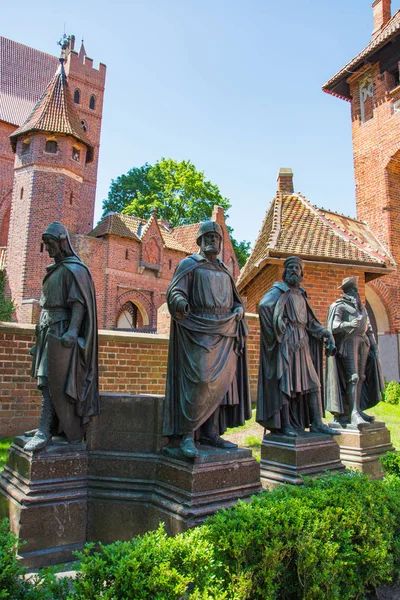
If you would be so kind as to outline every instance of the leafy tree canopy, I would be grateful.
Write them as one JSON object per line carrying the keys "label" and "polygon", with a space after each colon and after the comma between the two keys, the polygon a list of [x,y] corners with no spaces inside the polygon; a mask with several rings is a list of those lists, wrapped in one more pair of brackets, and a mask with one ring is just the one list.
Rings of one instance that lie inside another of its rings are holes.
{"label": "leafy tree canopy", "polygon": [[16,307],[14,303],[11,299],[6,298],[6,287],[7,281],[6,274],[4,270],[0,270],[0,321],[11,321],[12,315]]}
{"label": "leafy tree canopy", "polygon": [[[190,161],[177,162],[171,159],[162,159],[154,165],[146,164],[140,167],[135,167],[111,182],[107,200],[103,200],[103,216],[112,211],[133,215],[145,219],[149,218],[153,209],[157,210],[158,217],[169,222],[171,227],[203,221],[211,218],[214,205],[220,205],[226,212],[231,206],[228,199],[223,197],[218,187],[206,179],[203,172],[197,170]],[[240,266],[244,264],[249,253],[250,243],[245,241],[237,242],[232,236],[232,228],[229,228],[232,243]]]}

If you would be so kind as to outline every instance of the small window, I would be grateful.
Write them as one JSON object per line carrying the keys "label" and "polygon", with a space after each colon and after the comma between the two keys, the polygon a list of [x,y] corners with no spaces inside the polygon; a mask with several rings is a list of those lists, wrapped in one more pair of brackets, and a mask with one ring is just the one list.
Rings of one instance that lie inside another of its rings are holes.
{"label": "small window", "polygon": [[74,103],[76,104],[80,104],[80,92],[77,88],[74,93]]}
{"label": "small window", "polygon": [[23,141],[22,144],[22,153],[23,155],[28,153],[30,146],[30,141]]}
{"label": "small window", "polygon": [[80,150],[75,147],[72,147],[72,159],[77,162],[81,161],[80,160]]}
{"label": "small window", "polygon": [[73,200],[74,196],[73,197],[73,192],[71,192],[70,194],[70,198],[69,200],[71,206],[73,204]]}
{"label": "small window", "polygon": [[20,199],[22,199],[24,194],[24,188],[22,187],[20,191]]}
{"label": "small window", "polygon": [[92,110],[96,109],[95,108],[95,106],[96,100],[95,102],[95,97],[92,95],[90,98],[89,104],[89,108]]}
{"label": "small window", "polygon": [[86,121],[82,120],[81,121],[81,125],[84,132],[86,133],[88,128],[87,125]]}
{"label": "small window", "polygon": [[373,109],[374,111],[373,102],[373,83],[371,77],[368,77],[362,81],[360,85],[360,99],[361,115],[361,119],[362,123],[364,123],[372,118],[373,118]]}
{"label": "small window", "polygon": [[129,251],[127,248],[125,251],[125,259],[128,260],[129,258]]}
{"label": "small window", "polygon": [[43,253],[44,249],[44,245],[45,244],[41,243],[40,248],[40,253]]}
{"label": "small window", "polygon": [[172,261],[173,260],[169,259],[169,270],[173,269],[172,268]]}
{"label": "small window", "polygon": [[57,142],[53,140],[47,140],[46,143],[45,150],[47,153],[51,153],[55,154],[57,151]]}

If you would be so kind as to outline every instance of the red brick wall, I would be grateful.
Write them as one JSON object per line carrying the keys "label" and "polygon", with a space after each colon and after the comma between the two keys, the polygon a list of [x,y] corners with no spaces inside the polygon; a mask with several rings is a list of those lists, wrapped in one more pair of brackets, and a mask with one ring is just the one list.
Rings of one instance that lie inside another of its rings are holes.
{"label": "red brick wall", "polygon": [[15,129],[14,126],[0,121],[0,246],[5,246],[7,242],[10,213],[9,209],[11,202],[13,182],[14,172],[14,157],[8,137]]}
{"label": "red brick wall", "polygon": [[[350,90],[352,98],[352,127],[357,209],[357,216],[368,223],[381,242],[385,244],[399,265],[400,258],[400,112],[394,112],[393,103],[400,98],[400,89],[393,90],[395,84],[392,75],[386,72],[380,75],[379,62],[369,66],[349,78]],[[388,309],[392,333],[400,329],[400,276],[397,272],[371,284]],[[374,95],[372,101],[372,117],[363,123],[361,119],[360,92],[360,83],[366,75],[371,75],[374,86]]]}
{"label": "red brick wall", "polygon": [[[365,273],[360,269],[340,265],[336,266],[322,263],[309,263],[305,262],[305,271],[302,286],[306,289],[310,303],[318,319],[324,324],[326,320],[329,305],[340,296],[341,292],[338,288],[344,278],[352,276],[359,276],[359,289],[362,300],[365,302]],[[272,264],[264,267],[259,275],[250,282],[250,284],[241,290],[241,294],[247,296],[247,310],[250,312],[256,312],[258,303],[275,281],[282,281],[283,265]]]}
{"label": "red brick wall", "polygon": [[[101,391],[128,393],[164,394],[168,347],[168,335],[135,334],[122,332],[99,331],[99,370]],[[36,381],[30,377],[31,360],[28,351],[34,344],[34,325],[0,323],[0,436],[12,436],[37,426],[40,414],[41,398],[36,386]],[[255,400],[258,372],[259,342],[259,331],[258,318],[254,315],[246,315],[250,330],[248,342],[248,359],[252,396]]]}

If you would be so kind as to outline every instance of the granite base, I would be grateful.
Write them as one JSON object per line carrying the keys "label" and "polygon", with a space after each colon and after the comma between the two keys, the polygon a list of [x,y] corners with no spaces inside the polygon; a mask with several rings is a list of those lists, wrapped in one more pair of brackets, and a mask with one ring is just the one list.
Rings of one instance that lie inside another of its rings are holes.
{"label": "granite base", "polygon": [[296,485],[302,485],[304,476],[319,476],[326,472],[344,472],[345,468],[340,459],[339,447],[334,439],[330,435],[314,433],[306,433],[293,437],[272,433],[265,435],[261,447],[261,455],[260,470],[261,482],[264,487],[272,488],[285,483]]}
{"label": "granite base", "polygon": [[360,430],[351,425],[345,426],[339,426],[334,422],[329,425],[340,429],[341,435],[335,437],[340,449],[340,457],[342,462],[346,467],[357,470],[368,475],[374,479],[378,479],[382,478],[384,474],[380,462],[380,457],[388,451],[394,451],[390,438],[390,433],[383,422],[376,422],[369,424]]}
{"label": "granite base", "polygon": [[166,448],[167,439],[160,435],[163,400],[161,396],[102,394],[101,399],[102,413],[91,422],[86,446],[73,446],[56,438],[51,446],[35,453],[24,452],[23,447],[28,438],[17,437],[10,450],[6,467],[0,479],[0,515],[9,517],[13,531],[27,542],[22,551],[21,557],[26,566],[35,567],[73,560],[73,550],[79,550],[89,541],[108,543],[118,540],[126,540],[157,527],[163,521],[168,533],[175,534],[200,523],[218,509],[230,506],[239,499],[248,498],[261,490],[259,465],[249,450],[239,449],[223,450],[201,445],[199,456],[194,459],[186,459],[177,448]]}

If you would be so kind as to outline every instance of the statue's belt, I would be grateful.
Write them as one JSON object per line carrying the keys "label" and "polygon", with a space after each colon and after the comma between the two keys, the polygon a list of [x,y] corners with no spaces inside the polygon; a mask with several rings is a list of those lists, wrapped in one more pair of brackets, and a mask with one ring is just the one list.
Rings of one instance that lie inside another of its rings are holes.
{"label": "statue's belt", "polygon": [[229,316],[232,314],[232,310],[230,310],[226,308],[220,307],[222,308],[215,307],[217,308],[201,308],[197,307],[189,312],[193,313],[191,314],[198,315],[215,315],[213,314],[220,315]]}
{"label": "statue's belt", "polygon": [[42,309],[40,316],[40,321],[38,325],[36,325],[36,334],[46,328],[50,325],[56,323],[60,321],[69,321],[71,318],[71,311],[67,309],[62,309],[57,308],[53,309]]}

